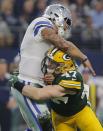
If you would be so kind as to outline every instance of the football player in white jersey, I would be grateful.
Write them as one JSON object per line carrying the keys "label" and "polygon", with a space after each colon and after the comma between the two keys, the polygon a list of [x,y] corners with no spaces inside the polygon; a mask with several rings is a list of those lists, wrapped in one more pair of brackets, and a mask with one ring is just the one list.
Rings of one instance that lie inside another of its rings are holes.
{"label": "football player in white jersey", "polygon": [[[41,71],[41,62],[43,58],[46,51],[52,46],[53,46],[57,47],[73,57],[80,59],[84,66],[88,67],[93,74],[95,76],[95,72],[92,67],[91,64],[86,55],[85,55],[71,42],[67,41],[62,37],[66,35],[65,34],[66,30],[71,28],[72,21],[70,11],[65,7],[59,4],[54,4],[49,6],[48,6],[44,13],[44,15],[32,21],[30,25],[28,27],[24,37],[21,45],[20,52],[21,58],[19,66],[19,74],[18,78],[26,84],[24,85],[34,85],[39,88],[44,84],[42,80],[43,76],[42,72]],[[25,120],[30,128],[34,131],[41,131],[43,130],[40,124],[39,125],[38,116],[40,116],[44,113],[45,115],[45,112],[49,114],[48,108],[47,108],[46,104],[41,104],[34,101],[22,95],[16,90],[12,88],[12,92],[17,101],[18,104],[21,112]],[[48,131],[50,130],[48,129],[44,129]]]}

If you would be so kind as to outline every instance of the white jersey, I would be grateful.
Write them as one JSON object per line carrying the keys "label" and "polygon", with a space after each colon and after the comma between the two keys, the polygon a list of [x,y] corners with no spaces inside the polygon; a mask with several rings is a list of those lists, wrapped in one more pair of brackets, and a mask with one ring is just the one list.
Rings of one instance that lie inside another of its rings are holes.
{"label": "white jersey", "polygon": [[20,52],[21,58],[19,66],[19,78],[25,80],[32,82],[37,82],[39,81],[40,83],[40,78],[42,77],[41,66],[41,62],[44,57],[46,51],[50,48],[51,44],[51,43],[48,42],[43,39],[41,35],[41,30],[47,27],[50,28],[54,27],[53,26],[52,22],[48,19],[44,17],[40,17],[36,19],[32,21],[32,22],[28,27],[24,37],[21,45]]}

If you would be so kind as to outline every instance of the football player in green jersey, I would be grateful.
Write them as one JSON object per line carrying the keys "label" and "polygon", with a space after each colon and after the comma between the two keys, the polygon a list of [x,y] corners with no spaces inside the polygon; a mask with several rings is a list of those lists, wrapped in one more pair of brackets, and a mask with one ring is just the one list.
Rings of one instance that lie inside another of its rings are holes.
{"label": "football player in green jersey", "polygon": [[24,84],[14,79],[13,80],[13,84],[11,85],[24,95],[30,97],[30,98],[38,101],[41,100],[45,100],[49,99],[49,103],[51,108],[52,120],[53,126],[55,130],[56,131],[76,131],[78,127],[81,131],[103,131],[103,129],[95,115],[91,109],[87,104],[87,97],[85,93],[83,92],[84,88],[83,80],[81,75],[78,71],[74,61],[68,54],[66,54],[62,51],[56,48],[51,48],[47,53],[47,54],[42,63],[42,70],[45,75],[47,74],[51,74],[55,77],[51,77],[52,81],[52,82],[46,79],[45,82],[48,84],[42,88],[36,88],[30,85],[24,86]]}

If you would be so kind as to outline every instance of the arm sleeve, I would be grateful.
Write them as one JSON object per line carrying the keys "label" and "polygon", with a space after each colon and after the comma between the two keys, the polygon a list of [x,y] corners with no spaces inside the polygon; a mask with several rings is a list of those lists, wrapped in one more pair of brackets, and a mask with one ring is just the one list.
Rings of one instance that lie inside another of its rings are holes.
{"label": "arm sleeve", "polygon": [[50,21],[43,20],[39,20],[41,21],[38,21],[35,25],[33,29],[34,35],[34,37],[38,35],[41,35],[41,31],[45,28],[53,28],[53,26]]}

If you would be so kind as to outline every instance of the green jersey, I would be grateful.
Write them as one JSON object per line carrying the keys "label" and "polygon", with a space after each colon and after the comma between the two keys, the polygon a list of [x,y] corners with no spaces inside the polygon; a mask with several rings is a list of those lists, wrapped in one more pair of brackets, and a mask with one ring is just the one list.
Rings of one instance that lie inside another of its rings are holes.
{"label": "green jersey", "polygon": [[80,73],[76,71],[70,71],[63,74],[59,75],[54,79],[53,84],[54,85],[59,85],[63,87],[68,91],[68,90],[72,92],[76,92],[74,93],[69,93],[68,95],[68,92],[65,96],[56,98],[51,100],[50,101],[50,105],[53,110],[57,113],[64,116],[69,116],[73,115],[77,113],[83,109],[87,103],[87,99],[86,96],[83,91],[84,89],[83,79]]}

